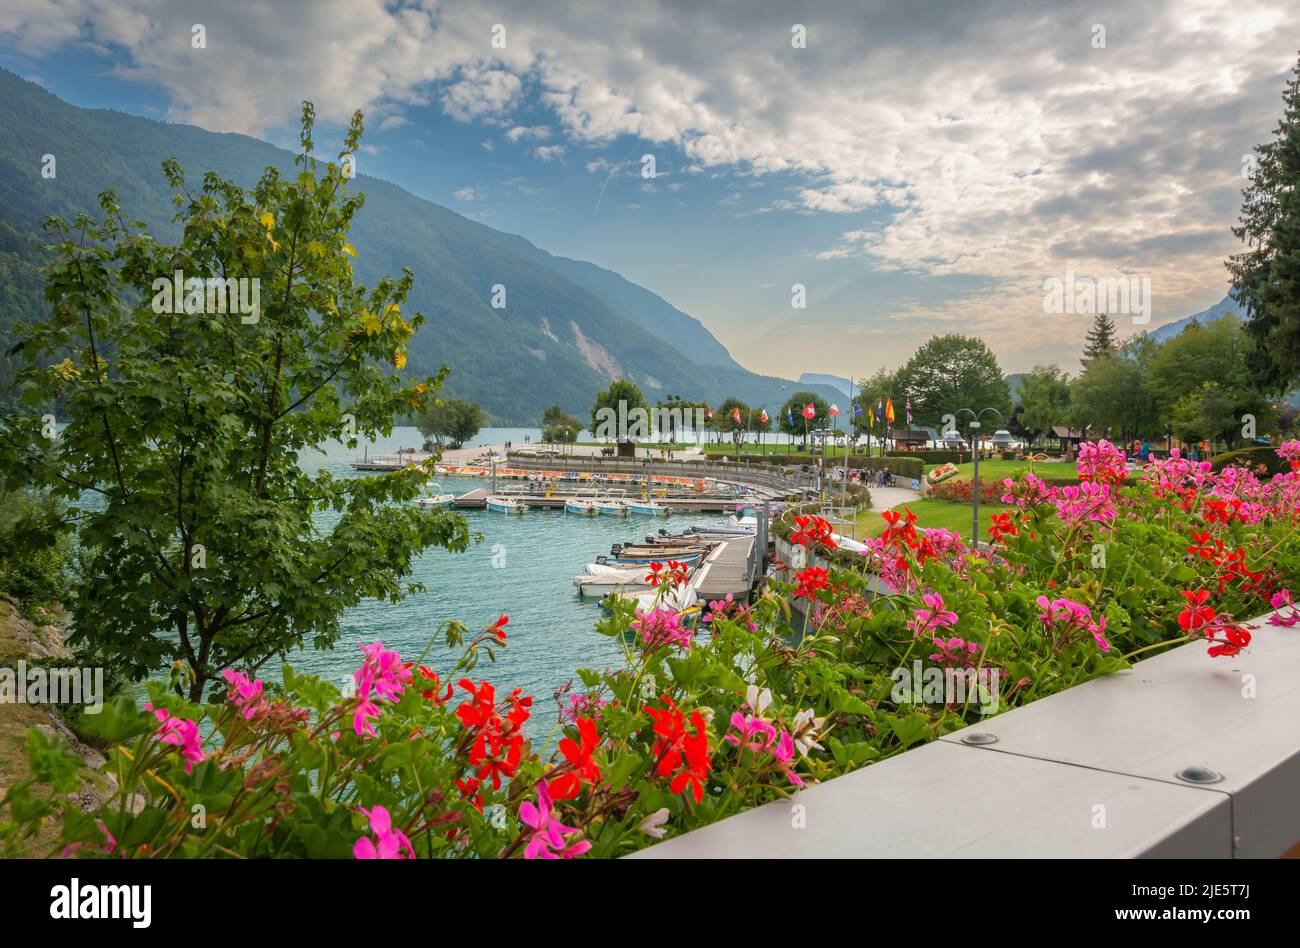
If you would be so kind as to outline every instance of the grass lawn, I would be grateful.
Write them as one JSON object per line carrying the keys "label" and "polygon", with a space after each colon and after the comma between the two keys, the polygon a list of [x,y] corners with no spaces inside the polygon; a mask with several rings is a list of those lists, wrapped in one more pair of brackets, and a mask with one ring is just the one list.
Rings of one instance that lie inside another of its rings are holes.
{"label": "grass lawn", "polygon": [[[1004,479],[1029,469],[1030,463],[1025,461],[993,459],[980,461],[980,476],[982,482],[995,480],[999,482]],[[1073,462],[1051,461],[1053,462],[1034,462],[1032,466],[1033,473],[1038,477],[1077,480],[1077,469]],[[948,480],[970,480],[973,476],[973,463],[965,463],[957,465],[959,473]],[[926,473],[933,470],[940,465],[927,465]],[[1130,472],[1129,478],[1139,476],[1134,472]]]}
{"label": "grass lawn", "polygon": [[[945,528],[958,532],[968,540],[971,532],[972,510],[970,505],[935,500],[921,499],[893,508],[899,512],[909,508],[918,518],[917,526],[928,528]],[[867,510],[858,512],[856,534],[858,539],[879,536],[885,529],[886,523],[879,510]],[[980,507],[981,523],[981,537],[986,538],[990,515],[1010,509],[1007,505],[982,503]]]}

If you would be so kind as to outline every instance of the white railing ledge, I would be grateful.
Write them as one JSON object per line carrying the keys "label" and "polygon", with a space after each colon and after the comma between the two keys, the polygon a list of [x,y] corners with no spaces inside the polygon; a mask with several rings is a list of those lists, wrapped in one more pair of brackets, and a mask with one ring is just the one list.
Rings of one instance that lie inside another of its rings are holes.
{"label": "white railing ledge", "polygon": [[[1203,641],[1176,647],[1125,672],[1101,678],[1003,714],[932,743],[636,853],[632,858],[924,857],[1276,857],[1293,848],[1300,836],[1300,629],[1275,628],[1255,620],[1251,650],[1233,659],[1209,659]],[[1192,784],[1176,776],[1189,766],[1208,769],[1223,777],[1214,784]],[[992,734],[997,743],[975,746],[962,741],[973,733]]]}

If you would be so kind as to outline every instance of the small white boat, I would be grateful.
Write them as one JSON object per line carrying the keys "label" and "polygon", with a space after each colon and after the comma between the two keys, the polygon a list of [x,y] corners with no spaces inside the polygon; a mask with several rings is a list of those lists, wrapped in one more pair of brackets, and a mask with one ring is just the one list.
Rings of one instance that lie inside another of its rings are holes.
{"label": "small white boat", "polygon": [[669,512],[669,508],[656,502],[648,500],[638,500],[630,499],[625,502],[627,509],[631,513],[655,516],[668,516]]}
{"label": "small white boat", "polygon": [[567,498],[564,509],[568,513],[572,513],[587,516],[595,516],[598,511],[594,501],[578,498]]}
{"label": "small white boat", "polygon": [[652,590],[656,587],[647,581],[648,571],[643,568],[633,571],[623,571],[602,575],[582,575],[573,577],[573,583],[582,597],[603,598],[611,593],[640,593]]}
{"label": "small white boat", "polygon": [[679,612],[683,611],[697,604],[699,600],[698,594],[693,585],[689,584],[669,589],[661,595],[659,589],[653,589],[644,592],[628,591],[629,597],[635,600],[639,608],[645,611],[655,608],[669,608]]}
{"label": "small white boat", "polygon": [[627,575],[631,576],[638,575],[642,577],[648,575],[648,568],[640,565],[630,566],[623,564],[608,564],[595,563],[586,565],[585,574],[589,576],[612,576]]}
{"label": "small white boat", "polygon": [[527,509],[525,505],[506,497],[498,496],[490,496],[486,498],[486,505],[488,510],[493,511],[514,514],[522,514]]}
{"label": "small white boat", "polygon": [[444,493],[418,499],[418,503],[425,506],[434,507],[445,507],[451,505],[455,498],[454,493]]}
{"label": "small white boat", "polygon": [[603,515],[624,516],[628,514],[628,508],[625,502],[621,499],[609,498],[603,498],[595,500],[595,505],[598,513]]}
{"label": "small white boat", "polygon": [[757,518],[753,516],[746,516],[742,518],[738,518],[733,515],[726,520],[694,528],[695,532],[702,534],[748,536],[755,535],[757,530]]}

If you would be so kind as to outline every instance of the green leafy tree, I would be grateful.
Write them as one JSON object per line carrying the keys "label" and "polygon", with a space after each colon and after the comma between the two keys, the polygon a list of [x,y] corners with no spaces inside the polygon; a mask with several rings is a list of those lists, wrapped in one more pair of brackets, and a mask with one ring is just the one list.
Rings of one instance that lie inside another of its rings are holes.
{"label": "green leafy tree", "polygon": [[1251,355],[1251,364],[1260,387],[1276,395],[1288,390],[1300,377],[1300,188],[1296,188],[1300,177],[1300,64],[1299,60],[1283,94],[1283,114],[1271,141],[1255,148],[1256,164],[1244,193],[1239,226],[1232,231],[1248,248],[1226,261],[1233,280],[1235,299],[1247,308],[1250,332],[1257,344]]}
{"label": "green leafy tree", "polygon": [[573,443],[582,428],[582,422],[567,413],[559,405],[548,408],[544,413],[542,420],[542,441]]}
{"label": "green leafy tree", "polygon": [[[1235,445],[1249,416],[1259,432],[1265,420],[1275,417],[1257,374],[1252,370],[1252,354],[1256,346],[1247,327],[1232,316],[1224,316],[1205,325],[1194,323],[1158,347],[1150,359],[1146,374],[1146,381],[1162,417],[1175,423],[1175,431],[1196,429],[1202,433],[1198,437],[1187,436],[1187,440],[1211,438]],[[1206,382],[1217,383],[1207,388]]]}
{"label": "green leafy tree", "polygon": [[[895,398],[895,406],[896,418],[894,427],[906,427],[906,419],[903,406],[904,401],[895,385],[894,374],[882,367],[869,379],[859,382],[860,387],[847,409],[855,433],[869,432],[870,426],[869,410],[891,398]],[[876,429],[877,434],[883,432],[886,423],[877,418]],[[852,415],[853,403],[861,407],[861,414],[856,417]]]}
{"label": "green leafy tree", "polygon": [[[589,430],[596,435],[603,435],[607,441],[628,434],[638,421],[632,414],[639,411],[644,412],[645,434],[650,435],[650,416],[649,407],[640,388],[628,380],[616,380],[606,389],[598,392],[592,408]],[[627,425],[628,431],[618,430],[623,423]],[[620,402],[624,408],[620,414]]]}
{"label": "green leafy tree", "polygon": [[[810,391],[801,391],[793,394],[781,407],[775,418],[778,430],[793,436],[804,437],[806,432],[829,426],[833,416],[830,415],[828,402],[820,396]],[[810,402],[814,405],[815,413],[813,419],[805,419],[802,413]]]}
{"label": "green leafy tree", "polygon": [[1093,325],[1089,330],[1086,335],[1082,361],[1084,365],[1098,358],[1114,353],[1117,345],[1115,324],[1108,314],[1102,313],[1095,316]]}
{"label": "green leafy tree", "polygon": [[996,408],[1005,418],[1011,414],[1011,399],[1005,377],[993,353],[983,340],[957,334],[931,337],[896,373],[895,382],[898,390],[911,398],[915,424],[942,429],[944,416],[966,408],[979,412],[988,407]]}
{"label": "green leafy tree", "polygon": [[1134,347],[1124,346],[1114,355],[1100,357],[1089,363],[1080,376],[1070,383],[1069,404],[1070,424],[1091,434],[1103,435],[1114,440],[1127,440],[1142,433],[1154,433],[1159,425],[1155,401],[1147,384],[1144,360]]}
{"label": "green leafy tree", "polygon": [[439,398],[417,419],[417,426],[426,439],[433,438],[439,447],[459,448],[478,433],[484,421],[483,411],[478,404],[455,398]]}
{"label": "green leafy tree", "polygon": [[1021,377],[1020,382],[1019,422],[1031,438],[1036,438],[1058,424],[1065,424],[1069,417],[1070,394],[1068,378],[1056,365],[1043,366],[1039,365]]}
{"label": "green leafy tree", "polygon": [[[313,108],[304,103],[297,176],[288,181],[270,167],[249,191],[211,172],[193,187],[174,160],[164,163],[183,233],[179,245],[165,245],[128,218],[113,192],[102,194],[103,219],[50,220],[55,243],[45,291],[52,315],[21,334],[17,345],[29,363],[16,378],[24,407],[0,419],[0,471],[68,503],[83,561],[70,593],[75,642],[116,672],[138,679],[171,667],[176,690],[197,701],[224,668],[257,666],[306,643],[329,648],[338,641],[340,613],[368,597],[397,600],[418,587],[403,584],[415,555],[433,544],[463,550],[470,539],[462,517],[413,505],[429,475],[415,468],[362,479],[308,473],[298,463],[300,454],[340,438],[354,448],[361,438],[390,434],[395,419],[423,410],[445,375],[406,381],[400,375],[408,342],[424,318],[400,313],[413,275],[381,279],[371,290],[354,283],[347,230],[364,197],[349,193],[339,162],[319,163],[312,153]],[[182,299],[167,291],[182,272],[186,280],[231,279],[219,292],[188,284]],[[342,152],[355,155],[362,133],[361,114],[354,115]],[[46,422],[56,404],[63,427],[54,439]],[[329,510],[330,526],[316,518]]]}

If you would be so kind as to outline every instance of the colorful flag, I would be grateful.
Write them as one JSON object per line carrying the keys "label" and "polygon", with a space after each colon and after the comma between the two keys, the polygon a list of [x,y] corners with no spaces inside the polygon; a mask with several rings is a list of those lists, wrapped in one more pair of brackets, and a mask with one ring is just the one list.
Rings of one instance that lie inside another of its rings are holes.
{"label": "colorful flag", "polygon": [[895,421],[895,413],[892,401],[892,397],[887,399],[885,415],[888,422],[891,424]]}
{"label": "colorful flag", "polygon": [[706,405],[706,419],[711,420],[713,416],[712,410]]}
{"label": "colorful flag", "polygon": [[875,413],[877,417],[883,420],[884,416],[884,404],[882,398],[878,398]]}
{"label": "colorful flag", "polygon": [[733,422],[741,425],[742,421],[738,406],[734,406],[732,416]]}
{"label": "colorful flag", "polygon": [[802,412],[803,417],[808,420],[813,420],[816,416],[816,410],[814,402],[810,401],[805,407]]}
{"label": "colorful flag", "polygon": [[836,417],[839,417],[841,413],[836,404],[832,404],[829,409],[830,414]]}
{"label": "colorful flag", "polygon": [[909,397],[906,401],[905,407],[907,424],[910,426],[913,420],[912,409]]}
{"label": "colorful flag", "polygon": [[787,406],[787,420],[789,428],[793,428],[794,424],[793,421],[792,406]]}
{"label": "colorful flag", "polygon": [[861,403],[854,401],[852,404],[852,414],[854,418],[860,417],[863,413]]}
{"label": "colorful flag", "polygon": [[876,422],[876,417],[874,407],[868,404],[868,414],[869,426],[874,429]]}
{"label": "colorful flag", "polygon": [[766,411],[765,406],[763,406],[760,416],[760,422],[765,425],[769,422],[769,417]]}

